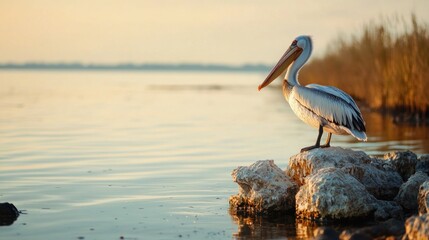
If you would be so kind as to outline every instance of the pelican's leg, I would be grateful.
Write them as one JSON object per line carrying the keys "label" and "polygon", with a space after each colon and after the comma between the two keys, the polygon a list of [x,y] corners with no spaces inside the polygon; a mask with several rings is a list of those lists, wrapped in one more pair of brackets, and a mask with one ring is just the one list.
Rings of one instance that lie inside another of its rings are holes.
{"label": "pelican's leg", "polygon": [[325,144],[320,146],[320,147],[325,148],[330,147],[330,142],[332,134],[333,133],[328,133],[328,138],[327,136],[326,143]]}
{"label": "pelican's leg", "polygon": [[323,128],[320,124],[319,129],[319,133],[317,139],[316,144],[313,146],[306,147],[301,149],[301,152],[303,152],[307,151],[317,148],[321,147],[320,146],[320,142],[323,132]]}

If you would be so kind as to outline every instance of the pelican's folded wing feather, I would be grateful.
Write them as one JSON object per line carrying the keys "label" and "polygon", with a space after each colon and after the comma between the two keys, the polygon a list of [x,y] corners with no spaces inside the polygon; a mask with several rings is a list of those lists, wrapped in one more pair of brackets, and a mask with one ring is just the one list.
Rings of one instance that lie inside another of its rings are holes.
{"label": "pelican's folded wing feather", "polygon": [[315,113],[328,121],[347,128],[352,131],[365,132],[365,123],[361,113],[355,102],[348,94],[337,88],[328,86],[323,86],[315,84],[311,84],[304,87],[300,86],[298,87],[294,87],[293,91],[297,101],[304,107]]}

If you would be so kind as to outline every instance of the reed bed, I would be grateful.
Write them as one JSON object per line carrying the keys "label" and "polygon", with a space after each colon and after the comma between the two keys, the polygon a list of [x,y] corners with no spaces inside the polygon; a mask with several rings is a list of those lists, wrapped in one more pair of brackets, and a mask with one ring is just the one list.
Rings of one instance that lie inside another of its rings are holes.
{"label": "reed bed", "polygon": [[398,113],[406,113],[417,118],[428,118],[429,108],[429,34],[427,25],[418,21],[415,15],[411,15],[410,21],[397,17],[382,20],[365,25],[361,34],[352,35],[348,40],[339,37],[328,49],[324,56],[315,59],[309,63],[301,74],[304,84],[313,83],[335,86],[347,92],[357,99],[365,103],[369,108]]}

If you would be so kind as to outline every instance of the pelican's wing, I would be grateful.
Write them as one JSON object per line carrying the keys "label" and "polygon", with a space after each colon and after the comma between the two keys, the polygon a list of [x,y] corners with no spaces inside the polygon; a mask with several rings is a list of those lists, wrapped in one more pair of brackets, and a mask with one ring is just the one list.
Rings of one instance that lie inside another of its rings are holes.
{"label": "pelican's wing", "polygon": [[340,89],[337,88],[332,86],[326,86],[315,84],[310,84],[305,86],[308,88],[317,89],[324,92],[328,93],[340,98],[345,101],[349,104],[361,115],[361,113],[357,105],[352,97]]}
{"label": "pelican's wing", "polygon": [[[351,131],[355,131],[363,133],[366,131],[364,121],[360,111],[355,102],[348,94],[337,88],[333,87],[317,85],[318,84],[311,84],[304,87],[300,86],[298,87],[294,87],[294,92],[296,100],[304,107],[308,109],[328,121],[347,128]],[[363,139],[367,139],[364,135]]]}

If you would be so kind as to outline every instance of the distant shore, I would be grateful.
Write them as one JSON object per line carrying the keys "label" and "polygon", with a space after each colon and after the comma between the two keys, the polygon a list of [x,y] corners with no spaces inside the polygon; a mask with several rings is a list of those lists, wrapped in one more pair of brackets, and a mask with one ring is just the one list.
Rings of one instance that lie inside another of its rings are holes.
{"label": "distant shore", "polygon": [[270,66],[259,64],[227,65],[228,64],[194,64],[190,63],[176,64],[167,64],[155,63],[135,64],[131,63],[117,64],[94,64],[72,63],[31,63],[0,63],[0,70],[61,70],[84,71],[186,71],[223,72],[267,72],[270,70]]}

